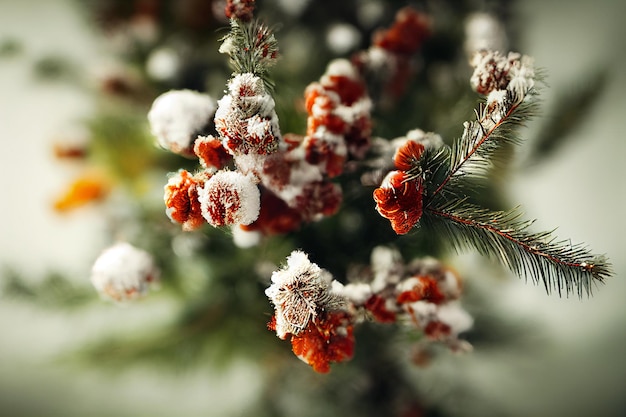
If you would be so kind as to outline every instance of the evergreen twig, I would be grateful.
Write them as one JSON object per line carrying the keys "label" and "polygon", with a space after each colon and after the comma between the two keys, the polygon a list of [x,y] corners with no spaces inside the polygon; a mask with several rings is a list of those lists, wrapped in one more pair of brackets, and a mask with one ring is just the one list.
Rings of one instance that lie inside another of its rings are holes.
{"label": "evergreen twig", "polygon": [[278,56],[278,45],[273,32],[273,29],[257,21],[244,22],[237,19],[230,19],[231,28],[229,34],[222,38],[223,43],[220,52],[229,54],[231,66],[236,74],[251,73],[261,78],[264,82],[267,88],[271,90],[273,88],[273,84],[267,73],[269,68],[275,63]]}
{"label": "evergreen twig", "polygon": [[464,124],[465,129],[460,139],[451,146],[438,151],[425,153],[423,162],[425,179],[428,188],[424,196],[424,220],[436,228],[438,233],[447,238],[457,250],[472,247],[483,255],[500,261],[518,275],[529,276],[535,283],[542,282],[549,294],[555,289],[561,296],[563,289],[567,295],[574,292],[581,296],[585,293],[590,296],[594,282],[601,282],[612,274],[611,267],[604,256],[593,255],[582,244],[573,245],[568,241],[557,241],[552,232],[529,232],[534,221],[522,220],[519,207],[506,211],[494,211],[470,203],[467,196],[468,180],[485,177],[489,169],[498,163],[496,151],[503,146],[520,142],[515,130],[532,116],[537,106],[537,89],[531,88],[524,99],[518,102],[508,89],[504,104],[507,111],[495,114],[483,103],[476,112],[476,120]]}
{"label": "evergreen twig", "polygon": [[500,261],[519,276],[530,276],[535,283],[541,281],[549,294],[555,289],[561,296],[564,288],[566,295],[576,292],[580,298],[585,293],[590,296],[594,282],[601,282],[612,274],[611,267],[604,256],[595,256],[582,245],[565,240],[560,241],[555,238],[552,231],[532,233],[528,229],[535,221],[522,220],[519,207],[506,211],[493,211],[470,204],[463,200],[459,200],[437,208],[431,207],[424,210],[424,220],[450,241],[457,250],[472,247],[483,255]]}

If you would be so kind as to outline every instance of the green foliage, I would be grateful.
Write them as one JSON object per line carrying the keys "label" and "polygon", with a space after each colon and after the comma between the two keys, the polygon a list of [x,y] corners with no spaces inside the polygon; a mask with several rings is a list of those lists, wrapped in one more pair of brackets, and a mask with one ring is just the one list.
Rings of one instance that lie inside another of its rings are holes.
{"label": "green foliage", "polygon": [[272,29],[257,21],[249,22],[242,22],[232,18],[230,22],[231,26],[230,33],[222,39],[222,47],[230,57],[230,62],[234,72],[239,74],[246,73],[251,73],[261,78],[264,82],[267,88],[271,91],[274,86],[268,74],[268,69],[275,64],[278,54],[278,45]]}
{"label": "green foliage", "polygon": [[12,38],[5,38],[0,41],[0,58],[10,58],[18,55],[22,52],[23,48],[22,44],[16,39]]}
{"label": "green foliage", "polygon": [[536,283],[542,282],[547,292],[557,291],[560,296],[565,289],[566,296],[574,292],[581,296],[585,294],[589,295],[596,283],[601,282],[612,275],[611,267],[605,257],[592,254],[582,244],[573,244],[569,241],[557,241],[550,231],[533,233],[528,231],[533,222],[520,220],[521,214],[518,209],[503,212],[485,209],[468,204],[461,200],[439,207],[425,209],[425,219],[434,229],[434,234],[450,241],[455,248],[464,250],[470,248],[505,265],[518,275],[529,277]]}
{"label": "green foliage", "polygon": [[3,298],[8,299],[18,300],[38,305],[44,308],[56,309],[77,308],[82,307],[94,300],[94,296],[92,288],[88,286],[78,286],[61,273],[57,272],[49,272],[41,281],[30,283],[20,274],[13,270],[5,267],[2,276],[2,285],[0,292]]}

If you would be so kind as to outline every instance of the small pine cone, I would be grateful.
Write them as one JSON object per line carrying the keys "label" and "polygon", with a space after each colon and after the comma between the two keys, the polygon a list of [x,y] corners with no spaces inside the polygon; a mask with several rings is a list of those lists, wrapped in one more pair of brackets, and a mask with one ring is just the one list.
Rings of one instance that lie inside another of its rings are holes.
{"label": "small pine cone", "polygon": [[533,59],[527,56],[512,52],[505,56],[497,52],[483,50],[475,53],[471,61],[474,71],[470,80],[471,85],[474,90],[480,94],[487,96],[493,91],[502,90],[508,90],[511,94],[511,101],[514,103],[520,103],[524,98],[535,85],[535,73]]}
{"label": "small pine cone", "polygon": [[505,57],[498,52],[484,51],[480,51],[475,53],[470,64],[474,67],[474,71],[470,79],[471,86],[478,94],[486,95],[495,90],[505,90],[509,82],[508,72],[510,67]]}
{"label": "small pine cone", "polygon": [[266,289],[265,293],[275,307],[275,314],[274,329],[279,338],[284,339],[289,335],[298,335],[306,329],[318,313],[326,310],[331,299],[331,287],[332,277],[316,264],[310,261],[306,253],[296,250],[287,257],[287,264],[279,270],[273,272],[271,278],[272,284]]}
{"label": "small pine cone", "polygon": [[353,327],[350,316],[346,313],[341,311],[335,312],[325,312],[314,320],[310,322],[307,328],[300,334],[291,336],[292,350],[296,356],[309,365],[317,372],[322,373],[326,373],[330,371],[330,364],[342,362],[351,359],[354,353],[354,342]]}

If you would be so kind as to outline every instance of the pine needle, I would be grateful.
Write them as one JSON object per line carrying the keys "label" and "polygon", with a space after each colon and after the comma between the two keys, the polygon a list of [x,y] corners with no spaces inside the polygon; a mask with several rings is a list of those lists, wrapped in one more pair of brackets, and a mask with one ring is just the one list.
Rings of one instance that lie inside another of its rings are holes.
{"label": "pine needle", "polygon": [[278,55],[278,43],[271,28],[257,21],[243,22],[232,18],[230,22],[231,26],[230,33],[222,39],[223,44],[219,51],[230,55],[230,62],[234,72],[239,74],[246,73],[251,73],[261,78],[269,90],[273,89],[273,85],[268,75],[268,69],[276,62]]}
{"label": "pine needle", "polygon": [[506,211],[492,211],[478,207],[461,200],[436,208],[430,207],[425,210],[423,220],[436,229],[438,235],[447,238],[458,251],[472,247],[483,255],[499,261],[520,276],[530,277],[535,284],[542,282],[547,292],[557,291],[559,295],[575,293],[581,298],[583,294],[590,295],[595,284],[602,283],[604,279],[612,275],[611,266],[604,256],[595,256],[582,245],[555,239],[552,231],[533,233],[528,230],[534,221],[522,220],[519,208]]}
{"label": "pine needle", "polygon": [[485,106],[481,105],[476,113],[476,120],[469,122],[465,122],[462,136],[449,148],[447,160],[441,158],[425,162],[430,166],[432,172],[445,170],[444,174],[439,173],[440,179],[433,178],[431,189],[433,198],[445,189],[449,191],[459,186],[469,176],[480,178],[484,178],[489,169],[498,165],[496,151],[506,145],[520,143],[520,139],[516,133],[516,129],[524,124],[535,112],[539,102],[533,98],[536,92],[532,91],[522,103],[511,106],[510,110],[498,121],[491,120]]}

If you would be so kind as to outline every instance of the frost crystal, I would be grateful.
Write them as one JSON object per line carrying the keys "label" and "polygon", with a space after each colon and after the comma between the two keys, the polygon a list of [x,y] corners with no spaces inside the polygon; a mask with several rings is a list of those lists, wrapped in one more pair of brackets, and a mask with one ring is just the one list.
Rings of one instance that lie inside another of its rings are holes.
{"label": "frost crystal", "polygon": [[261,240],[262,236],[260,232],[256,231],[248,231],[244,229],[239,225],[234,225],[232,228],[233,237],[233,241],[236,246],[240,248],[249,248],[258,245]]}
{"label": "frost crystal", "polygon": [[161,95],[155,99],[148,114],[148,119],[152,133],[156,138],[160,146],[177,154],[193,155],[193,142],[199,134],[203,132],[211,122],[216,109],[216,101],[208,95],[188,90],[172,90]]}
{"label": "frost crystal", "polygon": [[208,180],[198,193],[203,217],[214,227],[239,224],[248,225],[258,218],[260,207],[260,193],[257,186],[251,178],[236,171],[219,171]]}
{"label": "frost crystal", "polygon": [[103,251],[93,265],[91,275],[91,282],[102,297],[117,301],[131,300],[146,295],[151,283],[158,281],[159,273],[152,256],[147,252],[137,248],[126,242],[120,242]]}

